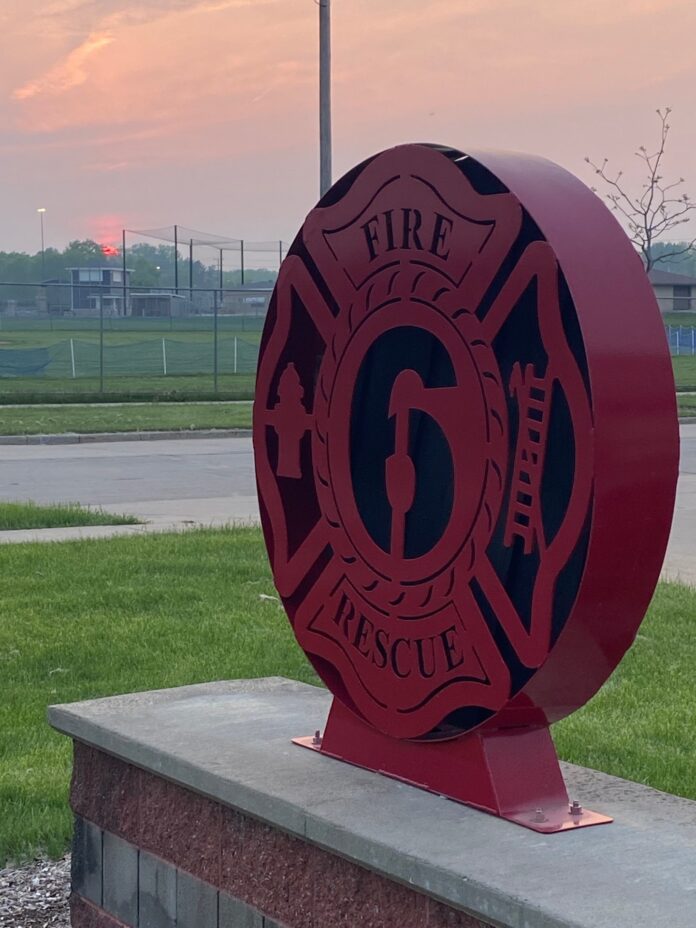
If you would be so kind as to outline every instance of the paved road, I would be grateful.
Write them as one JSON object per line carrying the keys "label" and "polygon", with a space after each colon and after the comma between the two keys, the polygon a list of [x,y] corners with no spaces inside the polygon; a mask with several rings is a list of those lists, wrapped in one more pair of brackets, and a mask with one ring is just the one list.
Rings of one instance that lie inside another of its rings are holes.
{"label": "paved road", "polygon": [[[188,524],[221,525],[233,520],[258,520],[251,440],[247,438],[222,438],[218,439],[42,446],[3,446],[0,450],[0,499],[33,500],[40,503],[74,501],[136,515],[160,529],[181,527]],[[677,508],[665,568],[666,575],[679,578],[696,585],[696,425],[682,425],[681,430],[681,461]],[[104,534],[104,530],[70,530],[75,534]],[[117,533],[127,533],[134,530],[125,528]]]}
{"label": "paved road", "polygon": [[675,516],[666,558],[664,572],[665,576],[682,580],[696,586],[696,424],[688,424],[680,427],[681,445],[680,470]]}
{"label": "paved road", "polygon": [[38,503],[71,502],[103,507],[113,512],[128,513],[155,523],[190,522],[217,525],[236,519],[258,518],[251,440],[247,438],[98,443],[88,445],[4,446],[0,449],[0,500],[33,500]]}

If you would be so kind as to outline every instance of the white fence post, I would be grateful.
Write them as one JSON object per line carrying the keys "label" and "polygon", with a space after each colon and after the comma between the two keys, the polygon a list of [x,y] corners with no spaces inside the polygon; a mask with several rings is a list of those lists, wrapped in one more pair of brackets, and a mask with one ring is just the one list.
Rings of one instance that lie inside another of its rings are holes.
{"label": "white fence post", "polygon": [[167,364],[166,349],[165,338],[162,338],[162,351],[163,373],[165,377],[167,374]]}
{"label": "white fence post", "polygon": [[71,360],[72,378],[75,379],[76,377],[76,369],[73,338],[70,338],[70,348]]}
{"label": "white fence post", "polygon": [[233,371],[236,375],[238,371],[238,353],[237,338],[235,335],[234,340],[234,356]]}

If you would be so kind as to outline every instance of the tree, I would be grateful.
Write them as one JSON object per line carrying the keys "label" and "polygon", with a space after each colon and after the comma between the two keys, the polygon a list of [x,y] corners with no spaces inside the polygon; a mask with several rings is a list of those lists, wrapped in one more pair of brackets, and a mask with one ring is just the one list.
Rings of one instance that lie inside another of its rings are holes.
{"label": "tree", "polygon": [[121,260],[114,256],[105,256],[101,245],[90,239],[76,240],[69,242],[62,254],[65,267],[84,267],[117,266]]}
{"label": "tree", "polygon": [[[105,255],[101,245],[91,240],[76,240],[69,243],[62,252],[50,247],[33,255],[19,252],[0,252],[0,301],[8,299],[23,299],[28,292],[27,286],[38,284],[43,280],[69,283],[69,268],[112,267],[120,270],[123,260],[122,255]],[[127,267],[133,272],[129,283],[134,287],[173,288],[175,251],[173,244],[154,245],[138,242],[128,247],[126,257]],[[217,289],[219,285],[219,265],[216,260],[208,265],[197,259],[193,263],[193,289]],[[259,282],[266,283],[275,280],[278,271],[260,268],[246,268],[245,283]],[[189,257],[180,252],[177,259],[178,267],[179,289],[184,292],[189,286]],[[239,287],[241,282],[240,270],[224,270],[222,285],[226,288]]]}
{"label": "tree", "polygon": [[631,240],[640,252],[648,272],[657,263],[690,253],[696,244],[696,239],[669,244],[659,250],[654,247],[657,241],[679,226],[690,221],[690,213],[696,209],[696,204],[687,193],[677,191],[684,183],[684,177],[668,184],[661,173],[670,127],[668,120],[671,108],[656,110],[661,125],[659,145],[651,155],[643,145],[634,153],[643,163],[647,175],[638,195],[630,193],[624,184],[622,171],[610,172],[607,157],[598,165],[588,157],[584,159],[609,189],[605,194],[614,211],[623,216]]}

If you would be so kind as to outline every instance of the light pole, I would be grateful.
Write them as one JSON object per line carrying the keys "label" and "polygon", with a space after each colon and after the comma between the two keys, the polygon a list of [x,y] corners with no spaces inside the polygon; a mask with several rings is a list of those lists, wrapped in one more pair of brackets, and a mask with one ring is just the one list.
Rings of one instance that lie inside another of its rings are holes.
{"label": "light pole", "polygon": [[318,0],[320,21],[320,195],[324,196],[330,187],[332,179],[332,142],[331,119],[331,49],[330,0]]}
{"label": "light pole", "polygon": [[46,208],[37,208],[37,212],[40,216],[41,240],[41,269],[42,281],[45,281],[45,253],[44,230],[44,215],[46,212]]}

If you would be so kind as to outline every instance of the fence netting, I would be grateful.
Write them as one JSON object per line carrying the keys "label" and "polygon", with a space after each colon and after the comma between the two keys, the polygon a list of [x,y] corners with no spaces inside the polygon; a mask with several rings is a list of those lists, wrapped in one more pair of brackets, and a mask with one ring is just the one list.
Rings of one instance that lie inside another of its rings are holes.
{"label": "fence netting", "polygon": [[67,380],[71,379],[100,377],[102,370],[105,377],[185,376],[214,374],[216,366],[219,374],[255,374],[258,354],[258,345],[236,336],[224,336],[217,339],[216,345],[206,341],[196,342],[167,337],[118,345],[105,345],[102,349],[98,343],[77,338],[60,341],[44,348],[0,349],[0,377],[7,378],[41,377]]}

